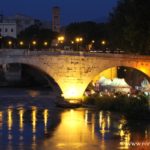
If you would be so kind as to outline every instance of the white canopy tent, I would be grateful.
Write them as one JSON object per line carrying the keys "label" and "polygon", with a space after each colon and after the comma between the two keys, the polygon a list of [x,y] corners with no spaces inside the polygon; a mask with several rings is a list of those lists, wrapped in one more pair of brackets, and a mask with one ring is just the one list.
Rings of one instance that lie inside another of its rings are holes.
{"label": "white canopy tent", "polygon": [[129,93],[131,88],[126,82],[125,79],[115,78],[112,80],[108,79],[104,77],[101,77],[99,81],[100,86],[104,87],[108,87],[106,88],[110,87],[108,88],[112,90],[110,91],[120,92],[125,93]]}

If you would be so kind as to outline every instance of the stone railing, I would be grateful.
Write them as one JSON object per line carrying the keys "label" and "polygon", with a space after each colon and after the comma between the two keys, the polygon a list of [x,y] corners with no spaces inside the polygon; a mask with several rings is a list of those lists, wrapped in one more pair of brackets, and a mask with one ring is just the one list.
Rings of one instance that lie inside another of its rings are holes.
{"label": "stone railing", "polygon": [[57,49],[53,49],[39,50],[41,51],[37,50],[20,49],[1,49],[0,52],[0,57],[10,56],[8,57],[15,56],[31,56],[48,55],[64,55],[83,56],[98,57],[109,58],[113,58],[115,59],[120,58],[124,59],[126,58],[131,59],[129,58],[134,59],[143,59],[150,60],[150,56],[139,55],[133,54],[135,55],[123,54],[107,53],[100,53],[96,51],[94,52],[77,51],[73,51]]}

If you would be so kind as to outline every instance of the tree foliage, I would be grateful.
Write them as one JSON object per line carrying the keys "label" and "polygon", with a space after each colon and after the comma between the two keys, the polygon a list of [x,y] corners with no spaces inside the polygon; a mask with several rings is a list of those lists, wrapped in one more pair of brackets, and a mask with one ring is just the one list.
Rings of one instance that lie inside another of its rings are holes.
{"label": "tree foliage", "polygon": [[117,6],[110,15],[110,20],[109,24],[111,29],[110,36],[112,42],[112,46],[121,48],[125,50],[127,50],[131,52],[137,52],[142,54],[146,54],[150,53],[150,6],[150,0],[119,0]]}
{"label": "tree foliage", "polygon": [[86,21],[88,22],[72,23],[66,27],[65,34],[68,39],[66,40],[70,41],[73,40],[77,37],[83,37],[84,41],[84,43],[85,45],[90,43],[93,40],[97,40],[98,42],[101,38],[102,39],[106,38],[107,34],[106,33],[106,25],[103,23],[97,23],[90,21]]}
{"label": "tree foliage", "polygon": [[48,41],[49,45],[51,43],[53,39],[57,36],[57,33],[54,32],[49,29],[42,28],[38,25],[34,24],[36,25],[33,25],[27,28],[18,35],[18,39],[22,40],[28,43],[29,43],[33,40],[36,40],[38,43],[39,47],[42,47],[44,41]]}

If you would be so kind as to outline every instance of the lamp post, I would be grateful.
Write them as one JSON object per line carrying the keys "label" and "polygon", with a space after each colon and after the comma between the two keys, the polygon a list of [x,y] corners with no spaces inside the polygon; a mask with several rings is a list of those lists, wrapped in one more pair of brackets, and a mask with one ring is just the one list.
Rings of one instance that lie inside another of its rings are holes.
{"label": "lamp post", "polygon": [[38,43],[34,40],[33,39],[32,44],[33,48],[35,48],[37,44]]}
{"label": "lamp post", "polygon": [[65,37],[63,36],[58,36],[57,41],[58,39],[58,44],[61,45],[64,43]]}
{"label": "lamp post", "polygon": [[48,46],[48,42],[46,40],[44,43],[44,46]]}
{"label": "lamp post", "polygon": [[77,48],[76,48],[78,52],[79,48],[79,44],[83,41],[83,38],[82,37],[78,37],[76,38],[75,39],[75,40],[77,44]]}
{"label": "lamp post", "polygon": [[13,43],[11,42],[13,41],[9,40],[8,43],[9,48],[11,48]]}
{"label": "lamp post", "polygon": [[104,52],[106,50],[105,47],[107,42],[105,41],[107,40],[103,40],[102,39],[101,44]]}
{"label": "lamp post", "polygon": [[20,41],[19,44],[20,47],[23,47],[24,43],[23,41]]}

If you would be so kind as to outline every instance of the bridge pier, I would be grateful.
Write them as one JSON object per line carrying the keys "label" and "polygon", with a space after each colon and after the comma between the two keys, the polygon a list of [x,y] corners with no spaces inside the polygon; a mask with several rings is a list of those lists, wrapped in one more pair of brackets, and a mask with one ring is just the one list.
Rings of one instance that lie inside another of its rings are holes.
{"label": "bridge pier", "polygon": [[83,96],[86,86],[86,84],[76,83],[77,84],[73,83],[70,83],[69,82],[65,83],[59,84],[61,88],[63,93],[62,95],[66,101],[69,101],[71,103],[78,103],[82,102],[83,98]]}

